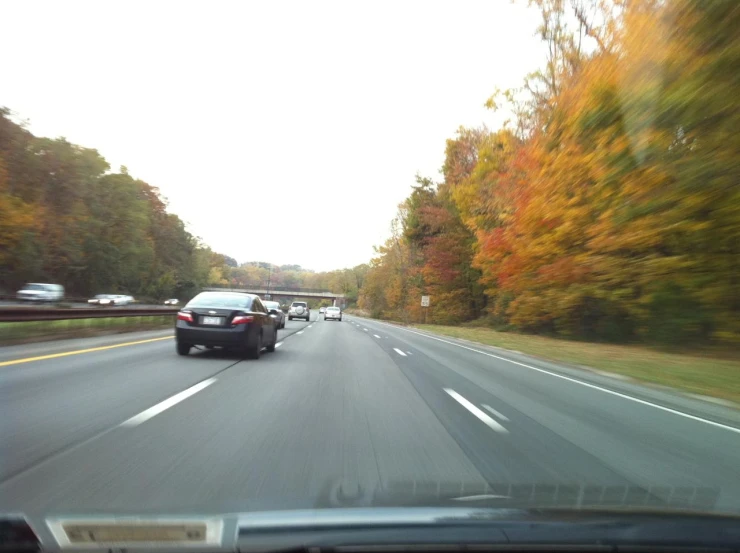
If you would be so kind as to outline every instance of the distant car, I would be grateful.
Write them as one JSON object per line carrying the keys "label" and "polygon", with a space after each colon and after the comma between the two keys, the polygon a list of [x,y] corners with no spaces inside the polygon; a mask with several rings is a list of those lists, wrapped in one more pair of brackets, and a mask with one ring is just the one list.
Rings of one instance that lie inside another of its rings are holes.
{"label": "distant car", "polygon": [[272,318],[273,316],[278,324],[278,328],[281,329],[285,327],[285,314],[282,310],[278,301],[272,301],[262,300],[263,305],[270,311]]}
{"label": "distant car", "polygon": [[307,322],[310,321],[310,310],[306,302],[293,302],[289,308],[288,317],[289,320],[293,320],[294,318],[305,319]]}
{"label": "distant car", "polygon": [[237,292],[224,292],[206,291],[199,294],[184,306],[177,316],[175,328],[177,354],[186,356],[194,345],[230,348],[242,351],[249,359],[259,359],[263,346],[270,352],[274,351],[278,340],[276,319],[272,317],[275,310],[270,311],[256,295]]}
{"label": "distant car", "polygon": [[321,314],[325,313],[326,309],[326,307],[321,307],[319,311],[320,315]]}
{"label": "distant car", "polygon": [[110,307],[127,305],[134,301],[134,297],[127,295],[105,294],[100,294],[88,300],[88,304],[93,305],[105,306]]}
{"label": "distant car", "polygon": [[53,302],[62,300],[64,297],[64,287],[58,284],[36,283],[28,283],[21,288],[16,294],[16,298],[21,301],[44,302]]}
{"label": "distant car", "polygon": [[170,299],[168,299],[163,302],[165,306],[166,305],[177,305],[179,304],[179,300],[174,298]]}
{"label": "distant car", "polygon": [[327,308],[324,314],[324,320],[337,320],[341,322],[342,318],[342,313],[340,308],[332,306]]}

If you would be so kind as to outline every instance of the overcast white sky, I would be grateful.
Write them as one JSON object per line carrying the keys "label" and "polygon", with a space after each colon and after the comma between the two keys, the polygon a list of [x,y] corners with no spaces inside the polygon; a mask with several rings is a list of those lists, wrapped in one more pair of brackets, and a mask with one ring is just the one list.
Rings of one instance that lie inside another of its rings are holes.
{"label": "overcast white sky", "polygon": [[460,125],[499,127],[502,119],[482,107],[495,88],[519,87],[525,75],[543,65],[544,49],[534,34],[538,16],[521,1],[512,5],[509,0],[391,1],[131,1],[3,0],[0,48],[3,56],[0,103],[30,121],[30,130],[39,136],[64,136],[74,143],[98,149],[115,170],[125,164],[132,175],[160,188],[171,207],[210,247],[243,261],[260,260],[324,270],[356,265],[372,258],[372,246],[386,240],[396,207],[408,194],[417,172],[438,179],[446,141]]}

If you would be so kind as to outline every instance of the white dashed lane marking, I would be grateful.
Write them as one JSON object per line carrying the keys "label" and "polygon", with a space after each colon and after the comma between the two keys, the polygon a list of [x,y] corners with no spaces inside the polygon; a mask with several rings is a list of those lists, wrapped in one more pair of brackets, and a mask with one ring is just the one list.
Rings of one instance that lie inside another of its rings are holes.
{"label": "white dashed lane marking", "polygon": [[500,433],[508,433],[508,431],[501,425],[465,398],[452,389],[444,388],[444,391],[464,407],[476,417],[483,422],[493,430]]}
{"label": "white dashed lane marking", "polygon": [[186,399],[216,382],[217,378],[210,378],[195,385],[165,400],[146,410],[123,422],[120,426],[127,427],[132,427],[137,426],[169,408]]}
{"label": "white dashed lane marking", "polygon": [[509,421],[510,419],[490,406],[486,404],[482,404],[482,407],[499,418],[500,419],[504,421]]}

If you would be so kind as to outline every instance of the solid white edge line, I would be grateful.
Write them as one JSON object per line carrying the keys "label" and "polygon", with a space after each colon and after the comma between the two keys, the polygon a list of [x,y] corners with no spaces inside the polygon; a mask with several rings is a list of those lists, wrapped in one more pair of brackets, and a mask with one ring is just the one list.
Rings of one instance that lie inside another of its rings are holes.
{"label": "solid white edge line", "polygon": [[740,428],[733,427],[666,407],[644,400],[639,399],[634,397],[573,378],[559,374],[500,356],[435,337],[430,335],[381,322],[375,321],[377,323],[448,344],[504,361],[555,377],[628,400],[693,420],[733,432],[740,434]]}
{"label": "solid white edge line", "polygon": [[380,336],[376,334],[373,334],[374,337],[378,339],[380,339]]}
{"label": "solid white edge line", "polygon": [[504,421],[509,421],[510,419],[490,406],[486,404],[482,404],[482,407]]}
{"label": "solid white edge line", "polygon": [[452,389],[444,388],[444,391],[469,411],[493,430],[500,433],[507,433],[509,431],[465,398]]}
{"label": "solid white edge line", "polygon": [[408,356],[403,351],[397,348],[393,348],[399,355],[404,356]]}
{"label": "solid white edge line", "polygon": [[120,426],[125,427],[131,427],[136,426],[150,419],[160,413],[182,401],[193,395],[216,382],[217,378],[209,378],[153,406],[121,423]]}

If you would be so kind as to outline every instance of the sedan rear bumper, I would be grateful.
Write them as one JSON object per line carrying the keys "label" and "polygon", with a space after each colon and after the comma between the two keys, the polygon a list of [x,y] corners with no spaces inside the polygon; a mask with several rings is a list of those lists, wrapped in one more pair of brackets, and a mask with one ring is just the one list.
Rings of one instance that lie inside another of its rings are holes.
{"label": "sedan rear bumper", "polygon": [[253,332],[250,332],[250,325],[238,325],[233,328],[225,328],[191,327],[179,320],[176,329],[176,338],[178,342],[196,345],[231,347],[244,347],[248,345],[248,339]]}

